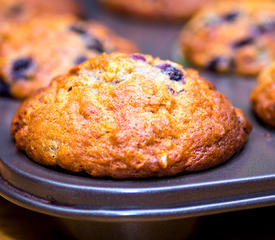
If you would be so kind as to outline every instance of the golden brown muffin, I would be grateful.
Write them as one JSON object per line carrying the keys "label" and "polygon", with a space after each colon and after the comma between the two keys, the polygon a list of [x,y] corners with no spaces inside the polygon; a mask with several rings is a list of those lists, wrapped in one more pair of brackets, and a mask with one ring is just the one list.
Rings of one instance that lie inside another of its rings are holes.
{"label": "golden brown muffin", "polygon": [[125,0],[99,0],[106,6],[118,11],[126,13],[130,15],[138,16],[152,19],[165,20],[180,20],[188,17],[192,15],[196,11],[209,3],[215,0],[172,0],[137,0],[133,1]]}
{"label": "golden brown muffin", "polygon": [[46,14],[67,14],[82,15],[83,11],[82,2],[75,0],[57,0],[59,1],[53,0],[0,0],[0,32],[7,31],[15,31],[10,26],[10,22],[20,23],[24,22],[36,16],[40,16]]}
{"label": "golden brown muffin", "polygon": [[230,0],[225,0],[212,4],[198,12],[190,22],[183,29],[180,39],[181,50],[186,58],[196,65],[211,70],[222,72],[231,72],[239,74],[252,75],[258,74],[261,69],[275,59],[275,1],[271,0],[244,0],[240,1]]}
{"label": "golden brown muffin", "polygon": [[257,85],[251,94],[251,100],[253,108],[256,114],[266,123],[273,127],[275,127],[275,62],[263,70],[259,76]]}
{"label": "golden brown muffin", "polygon": [[5,38],[0,46],[0,76],[10,89],[10,93],[13,97],[20,98],[24,98],[29,96],[36,90],[47,86],[52,78],[67,71],[74,66],[88,59],[104,52],[120,51],[123,52],[135,52],[136,48],[133,44],[126,40],[117,36],[101,24],[92,21],[86,22],[82,21],[70,16],[64,16],[52,15],[33,19],[25,23],[18,26],[13,26],[17,30],[5,35]]}
{"label": "golden brown muffin", "polygon": [[50,86],[23,102],[12,121],[11,134],[15,139],[18,149],[25,151],[30,158],[39,163],[51,166],[58,166],[74,172],[85,171],[93,176],[99,177],[108,176],[116,178],[140,178],[156,176],[170,176],[181,172],[202,170],[219,164],[227,160],[243,146],[251,130],[251,125],[240,109],[235,108],[227,98],[215,89],[213,85],[201,78],[195,70],[185,69],[180,65],[169,61],[165,61],[146,55],[129,55],[118,53],[114,53],[109,55],[105,54],[90,60],[70,70],[68,74],[58,77],[51,82]]}

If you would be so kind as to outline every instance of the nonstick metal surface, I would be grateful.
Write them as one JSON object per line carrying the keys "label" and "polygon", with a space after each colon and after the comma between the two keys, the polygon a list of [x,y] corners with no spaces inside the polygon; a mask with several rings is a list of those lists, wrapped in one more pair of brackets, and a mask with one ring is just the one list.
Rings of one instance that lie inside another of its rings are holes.
{"label": "nonstick metal surface", "polygon": [[[4,97],[0,97],[0,195],[19,205],[33,210],[51,215],[81,220],[123,221],[176,219],[210,214],[235,210],[253,208],[271,205],[275,205],[275,131],[265,126],[255,117],[250,108],[249,95],[255,84],[255,79],[237,76],[221,75],[201,71],[202,75],[216,85],[218,90],[225,94],[232,101],[234,105],[244,110],[245,114],[253,124],[254,128],[243,150],[225,163],[209,170],[188,174],[184,173],[173,177],[156,179],[128,180],[96,179],[84,174],[72,174],[60,169],[53,169],[38,165],[32,161],[22,153],[17,151],[9,133],[10,122],[20,102]],[[87,9],[89,9],[89,16],[104,23],[115,31],[137,43],[141,51],[165,59],[175,60],[175,45],[182,24],[155,23],[132,19],[108,12],[92,1],[87,2]]]}

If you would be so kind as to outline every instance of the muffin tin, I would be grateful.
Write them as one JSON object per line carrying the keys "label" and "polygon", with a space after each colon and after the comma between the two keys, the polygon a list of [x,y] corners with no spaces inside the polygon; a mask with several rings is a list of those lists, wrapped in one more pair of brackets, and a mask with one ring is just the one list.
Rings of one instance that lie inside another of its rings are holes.
{"label": "muffin tin", "polygon": [[[20,206],[36,211],[64,219],[68,218],[78,221],[124,222],[159,221],[180,219],[229,211],[275,205],[275,131],[265,126],[255,117],[250,108],[249,95],[255,84],[255,79],[237,76],[221,75],[201,71],[202,75],[216,85],[218,90],[227,95],[234,105],[244,110],[245,114],[252,123],[254,128],[244,148],[230,160],[220,166],[204,171],[194,173],[182,174],[172,177],[156,179],[128,180],[96,179],[84,174],[72,174],[60,169],[54,169],[41,166],[28,159],[25,154],[16,150],[14,143],[9,134],[10,122],[20,102],[4,97],[0,97],[0,137],[0,195]],[[178,60],[175,53],[177,37],[182,24],[171,24],[148,22],[128,18],[111,13],[101,8],[94,1],[86,2],[90,10],[90,16],[101,21],[122,35],[137,43],[143,52],[166,59]]]}

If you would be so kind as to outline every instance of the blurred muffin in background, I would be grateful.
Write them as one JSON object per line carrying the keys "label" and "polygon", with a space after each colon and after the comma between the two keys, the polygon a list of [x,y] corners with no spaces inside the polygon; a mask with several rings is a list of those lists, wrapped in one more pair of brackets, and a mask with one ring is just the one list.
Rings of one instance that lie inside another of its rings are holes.
{"label": "blurred muffin in background", "polygon": [[36,90],[47,86],[52,78],[67,71],[68,69],[104,52],[110,53],[114,51],[129,52],[134,52],[137,50],[134,44],[116,35],[111,31],[102,25],[92,21],[81,21],[75,17],[62,15],[52,15],[46,16],[38,17],[19,25],[15,24],[11,27],[17,30],[7,33],[0,46],[0,76],[13,97],[20,98],[24,98],[29,96]]}
{"label": "blurred muffin in background", "polygon": [[253,109],[258,116],[266,123],[273,127],[275,127],[275,62],[272,63],[272,64],[263,70],[259,76],[257,85],[251,94],[251,101]]}
{"label": "blurred muffin in background", "polygon": [[83,15],[83,9],[82,2],[78,0],[0,0],[0,31],[10,30],[9,25],[12,22],[20,23],[25,21],[35,16],[40,16],[44,14],[68,14],[79,15],[79,16]]}
{"label": "blurred muffin in background", "polygon": [[244,0],[240,1],[232,0],[225,0],[210,5],[199,11],[183,29],[180,38],[180,45],[182,53],[186,58],[196,65],[207,69],[219,72],[231,72],[239,74],[252,75],[256,75],[267,65],[275,59],[275,1],[271,0]]}
{"label": "blurred muffin in background", "polygon": [[169,20],[181,20],[191,16],[192,14],[203,6],[207,5],[209,3],[215,1],[213,0],[154,0],[136,0],[132,1],[126,0],[98,0],[106,6],[117,11],[125,13],[129,15],[143,17],[148,19]]}

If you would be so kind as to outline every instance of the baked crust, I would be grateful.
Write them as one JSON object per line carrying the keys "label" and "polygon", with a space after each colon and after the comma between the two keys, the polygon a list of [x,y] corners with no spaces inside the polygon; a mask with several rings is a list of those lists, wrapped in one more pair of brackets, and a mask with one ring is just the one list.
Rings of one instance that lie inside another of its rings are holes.
{"label": "baked crust", "polygon": [[251,101],[253,109],[258,116],[266,123],[273,127],[275,127],[275,62],[269,66],[264,69],[259,76],[257,85],[251,94]]}
{"label": "baked crust", "polygon": [[51,166],[58,166],[74,172],[85,171],[92,176],[99,177],[109,176],[115,178],[137,178],[169,176],[182,172],[198,171],[212,167],[225,161],[242,148],[252,128],[250,123],[240,109],[234,108],[230,101],[222,94],[215,90],[214,86],[199,76],[198,72],[191,69],[185,69],[178,64],[154,58],[149,55],[130,55],[118,53],[114,53],[109,55],[105,54],[90,60],[70,70],[68,74],[54,79],[48,87],[23,102],[13,119],[11,126],[11,133],[14,138],[18,149],[25,151],[30,158],[39,163]]}
{"label": "baked crust", "polygon": [[265,0],[261,1],[255,0],[243,0],[239,1],[231,0],[219,1],[206,7],[199,11],[183,29],[180,38],[180,47],[183,54],[186,58],[196,65],[207,69],[219,72],[232,72],[237,74],[252,75],[257,75],[264,67],[272,62],[275,58],[275,2],[271,0]]}
{"label": "baked crust", "polygon": [[124,52],[135,52],[137,49],[135,45],[129,41],[116,35],[110,30],[101,24],[93,21],[82,21],[72,16],[66,15],[51,15],[38,17],[24,23],[18,26],[14,24],[12,28],[16,28],[16,32],[11,31],[6,34],[0,46],[0,75],[4,82],[9,86],[11,95],[16,98],[24,98],[29,96],[35,91],[48,85],[52,78],[67,71],[74,66],[90,58],[105,52],[119,51]]}

